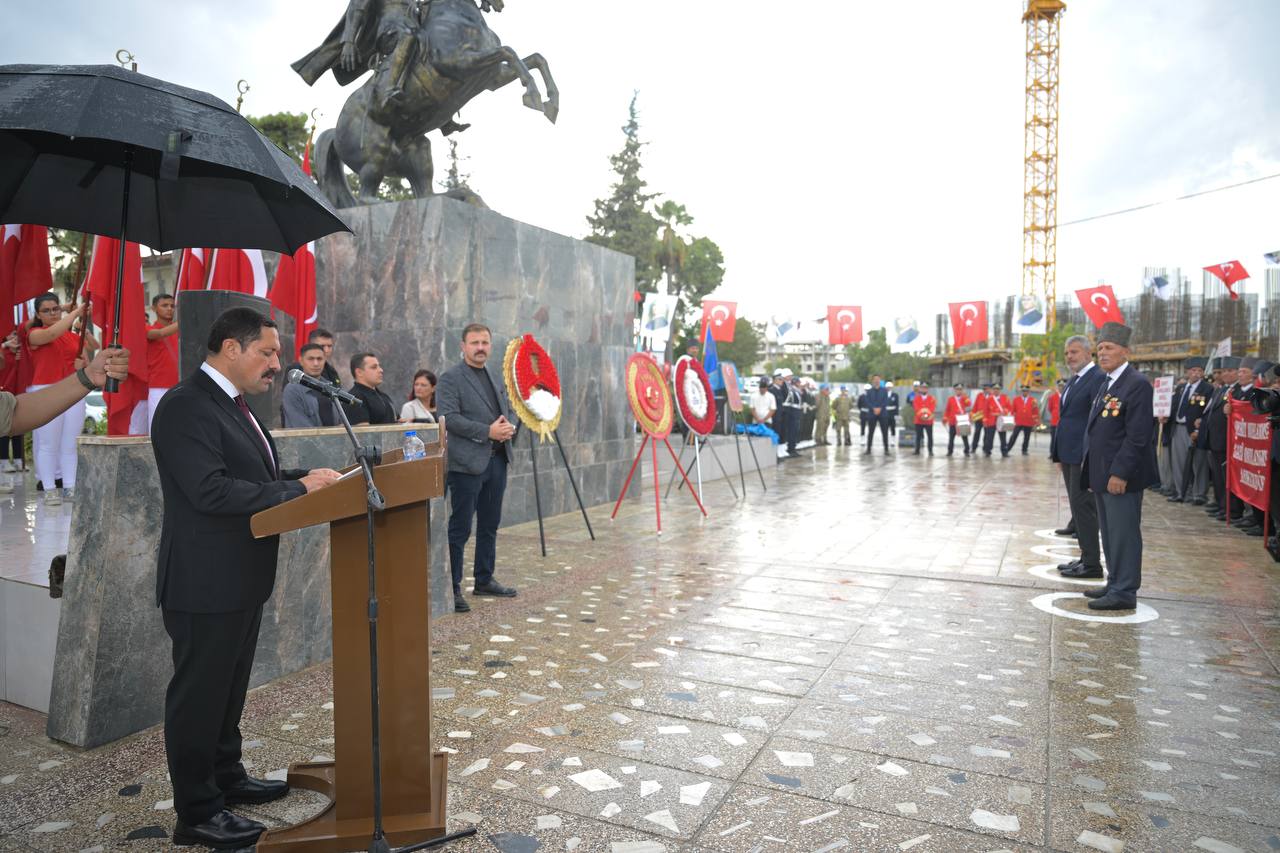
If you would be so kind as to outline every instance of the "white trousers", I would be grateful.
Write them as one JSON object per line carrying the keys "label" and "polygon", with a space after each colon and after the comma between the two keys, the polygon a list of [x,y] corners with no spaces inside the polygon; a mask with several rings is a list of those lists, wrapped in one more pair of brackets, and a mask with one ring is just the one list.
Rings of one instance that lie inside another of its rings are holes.
{"label": "white trousers", "polygon": [[149,388],[148,393],[148,398],[146,404],[146,434],[150,435],[152,422],[154,418],[156,410],[160,400],[170,388]]}
{"label": "white trousers", "polygon": [[[35,474],[46,490],[54,490],[56,480],[61,479],[65,488],[74,488],[76,484],[77,462],[77,438],[83,430],[86,413],[85,402],[81,400],[47,424],[34,430],[33,439]],[[36,391],[49,386],[45,385],[35,385],[28,388],[28,392]]]}

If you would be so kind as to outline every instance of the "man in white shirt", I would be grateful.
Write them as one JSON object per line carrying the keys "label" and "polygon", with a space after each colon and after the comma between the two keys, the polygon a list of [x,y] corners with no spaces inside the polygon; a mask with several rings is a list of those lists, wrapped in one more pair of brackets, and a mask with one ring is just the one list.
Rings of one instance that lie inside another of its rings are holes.
{"label": "man in white shirt", "polygon": [[769,383],[762,379],[759,383],[757,391],[751,395],[750,402],[755,422],[773,428],[773,420],[776,410],[776,399],[769,391]]}

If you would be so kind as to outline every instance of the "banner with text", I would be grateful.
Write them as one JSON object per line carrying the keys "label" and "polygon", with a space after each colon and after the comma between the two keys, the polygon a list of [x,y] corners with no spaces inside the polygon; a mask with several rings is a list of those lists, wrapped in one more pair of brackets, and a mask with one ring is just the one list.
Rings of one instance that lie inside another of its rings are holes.
{"label": "banner with text", "polygon": [[1270,483],[1270,470],[1271,428],[1266,415],[1257,414],[1251,411],[1240,411],[1240,405],[1233,405],[1228,436],[1227,480],[1230,491],[1246,502],[1266,512],[1268,507]]}
{"label": "banner with text", "polygon": [[1173,376],[1164,376],[1155,378],[1154,385],[1153,412],[1156,417],[1167,417],[1171,415],[1174,380]]}

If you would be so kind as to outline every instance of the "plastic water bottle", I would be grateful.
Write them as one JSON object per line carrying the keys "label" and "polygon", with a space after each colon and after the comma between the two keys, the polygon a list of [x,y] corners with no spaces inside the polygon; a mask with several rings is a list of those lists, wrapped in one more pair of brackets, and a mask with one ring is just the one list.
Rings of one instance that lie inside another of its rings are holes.
{"label": "plastic water bottle", "polygon": [[422,440],[418,438],[416,430],[410,430],[405,433],[402,445],[402,457],[404,461],[426,458],[425,446]]}

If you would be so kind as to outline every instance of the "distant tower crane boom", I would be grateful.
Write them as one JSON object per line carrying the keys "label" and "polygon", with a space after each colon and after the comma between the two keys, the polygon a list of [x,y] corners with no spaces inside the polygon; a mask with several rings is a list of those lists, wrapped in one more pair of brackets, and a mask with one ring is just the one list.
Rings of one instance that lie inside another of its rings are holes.
{"label": "distant tower crane boom", "polygon": [[[1022,19],[1026,28],[1026,71],[1024,149],[1024,203],[1022,295],[1043,298],[1048,329],[1056,323],[1056,236],[1057,216],[1059,65],[1059,20],[1066,7],[1062,0],[1027,0]],[[1026,359],[1019,371],[1019,382],[1040,386],[1044,383],[1046,362],[1041,359]]]}

